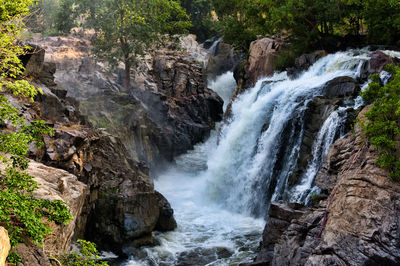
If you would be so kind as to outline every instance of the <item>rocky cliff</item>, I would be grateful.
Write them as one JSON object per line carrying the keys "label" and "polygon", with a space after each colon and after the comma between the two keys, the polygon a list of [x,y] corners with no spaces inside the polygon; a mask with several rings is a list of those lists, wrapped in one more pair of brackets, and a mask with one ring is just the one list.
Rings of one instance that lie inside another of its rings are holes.
{"label": "rocky cliff", "polygon": [[57,70],[55,74],[57,84],[65,89],[69,97],[74,97],[80,101],[81,109],[96,127],[107,128],[110,133],[120,138],[133,159],[147,163],[151,169],[155,169],[161,165],[163,161],[171,161],[175,156],[183,153],[207,137],[215,122],[222,118],[222,108],[223,102],[219,96],[207,88],[203,66],[206,52],[193,40],[184,40],[181,47],[174,43],[169,44],[146,55],[136,69],[132,71],[131,91],[125,93],[122,87],[123,76],[122,65],[113,72],[109,72],[105,64],[94,61],[90,54],[91,46],[89,40],[84,38],[64,37],[50,37],[45,39],[35,41],[44,47],[46,51],[46,62],[51,62],[57,65]]}
{"label": "rocky cliff", "polygon": [[102,248],[114,251],[118,254],[129,253],[130,248],[153,243],[152,231],[157,230],[164,231],[173,230],[176,226],[172,210],[167,200],[159,193],[154,190],[147,166],[131,157],[119,138],[111,135],[104,130],[94,130],[79,111],[76,100],[66,97],[67,91],[54,83],[55,63],[44,62],[44,54],[40,47],[34,46],[34,51],[23,60],[26,65],[33,64],[37,67],[27,67],[27,75],[43,90],[43,94],[38,96],[35,103],[27,102],[20,98],[9,97],[12,104],[20,110],[24,119],[28,122],[33,120],[42,119],[54,129],[54,136],[44,136],[44,147],[38,150],[34,145],[30,149],[29,156],[36,161],[31,163],[30,172],[42,186],[36,196],[66,200],[75,219],[70,225],[62,228],[53,227],[54,234],[45,239],[44,250],[28,242],[18,246],[16,251],[21,254],[25,265],[48,265],[48,260],[43,251],[47,254],[59,254],[69,250],[72,238],[84,237],[95,242]]}

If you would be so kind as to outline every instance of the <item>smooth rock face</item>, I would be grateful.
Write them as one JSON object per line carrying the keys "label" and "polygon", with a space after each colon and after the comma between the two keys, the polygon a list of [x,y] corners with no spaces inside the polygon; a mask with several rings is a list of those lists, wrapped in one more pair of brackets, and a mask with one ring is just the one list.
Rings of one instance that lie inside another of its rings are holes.
{"label": "smooth rock face", "polygon": [[11,247],[9,238],[8,233],[4,228],[0,226],[0,266],[5,266],[5,262]]}
{"label": "smooth rock face", "polygon": [[[400,265],[400,254],[399,241],[400,237],[399,222],[400,184],[391,181],[387,171],[380,168],[376,165],[377,152],[372,147],[364,146],[360,127],[356,127],[355,135],[349,134],[344,138],[336,141],[326,158],[322,169],[317,177],[316,182],[325,192],[330,194],[330,198],[320,202],[317,208],[311,209],[305,209],[303,214],[299,217],[294,218],[290,217],[285,222],[291,224],[281,233],[282,223],[268,222],[261,247],[261,251],[256,263],[265,263],[265,265]],[[321,229],[322,220],[325,214],[327,208],[327,220],[325,228]],[[369,108],[365,108],[359,115],[359,119],[365,119],[364,114]],[[272,232],[276,232],[281,236],[271,239]],[[322,229],[321,239],[317,238]],[[270,245],[274,245],[273,250]]]}
{"label": "smooth rock face", "polygon": [[325,85],[324,90],[324,95],[328,98],[332,99],[330,98],[348,97],[353,96],[357,93],[359,88],[356,80],[350,77],[343,76],[345,77],[338,77],[330,81]]}

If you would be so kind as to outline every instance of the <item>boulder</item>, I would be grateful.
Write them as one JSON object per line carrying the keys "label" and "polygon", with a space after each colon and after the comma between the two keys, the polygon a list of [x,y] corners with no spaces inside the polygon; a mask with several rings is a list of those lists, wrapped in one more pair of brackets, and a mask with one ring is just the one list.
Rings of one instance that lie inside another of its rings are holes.
{"label": "boulder", "polygon": [[372,54],[371,58],[368,63],[368,73],[371,74],[378,73],[382,71],[384,67],[388,64],[400,64],[399,59],[397,59],[393,58],[386,54],[381,51],[376,51]]}
{"label": "boulder", "polygon": [[218,76],[228,71],[231,71],[237,67],[243,60],[243,54],[238,54],[231,45],[225,43],[220,40],[216,40],[216,42],[212,45],[214,45],[211,49],[210,53],[211,53],[209,60],[207,64],[207,77],[210,79],[214,79]]}
{"label": "boulder", "polygon": [[323,89],[323,94],[329,99],[336,98],[340,98],[354,96],[359,92],[359,89],[358,82],[354,79],[350,77],[342,76],[344,77],[339,77],[335,78],[327,83],[326,84]]}
{"label": "boulder", "polygon": [[273,74],[275,70],[275,59],[279,52],[283,47],[283,42],[274,39],[268,38],[264,38],[254,41],[250,45],[250,53],[245,69],[243,88],[248,88],[253,86],[259,78],[269,76]]}
{"label": "boulder", "polygon": [[174,212],[170,205],[170,204],[162,194],[156,191],[156,194],[159,206],[159,217],[156,225],[155,230],[163,232],[170,231],[176,229],[177,225],[176,221],[174,217]]}
{"label": "boulder", "polygon": [[293,67],[288,67],[287,72],[288,76],[292,78],[296,78],[300,73],[306,70],[317,61],[321,58],[327,55],[327,52],[323,50],[319,50],[312,53],[306,54],[301,55],[301,56],[295,59],[295,63]]}
{"label": "boulder", "polygon": [[7,230],[0,226],[0,266],[5,266],[5,262],[7,258],[9,252],[11,248],[10,242]]}

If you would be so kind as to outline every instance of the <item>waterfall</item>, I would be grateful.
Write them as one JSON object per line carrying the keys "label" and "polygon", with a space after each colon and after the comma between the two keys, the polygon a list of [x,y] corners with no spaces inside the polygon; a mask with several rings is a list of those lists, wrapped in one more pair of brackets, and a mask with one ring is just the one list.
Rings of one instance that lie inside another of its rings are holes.
{"label": "waterfall", "polygon": [[[231,107],[229,118],[214,131],[206,142],[198,145],[192,150],[176,159],[176,164],[155,180],[156,189],[167,197],[175,211],[178,227],[175,231],[166,233],[156,233],[160,246],[142,249],[125,265],[220,265],[237,265],[253,258],[260,239],[270,202],[279,200],[306,203],[312,192],[317,191],[314,181],[324,158],[333,142],[344,134],[348,109],[357,108],[362,104],[362,99],[349,97],[339,100],[333,100],[327,96],[326,84],[336,78],[341,77],[360,78],[363,64],[370,58],[371,53],[367,50],[351,50],[328,55],[318,61],[296,79],[289,79],[284,71],[273,76],[260,79],[254,87],[237,96]],[[210,82],[209,86],[220,94],[226,103],[231,96],[235,83],[232,73],[227,73]],[[319,101],[323,103],[319,107],[320,114],[312,116],[310,109]],[[307,159],[300,168],[299,164],[305,146],[308,150]],[[310,117],[317,117],[318,127],[310,126]]]}
{"label": "waterfall", "polygon": [[214,54],[215,56],[216,52],[218,45],[222,40],[222,38],[218,38],[217,40],[213,42],[213,43],[209,49],[209,50],[213,56]]}
{"label": "waterfall", "polygon": [[228,104],[229,104],[230,100],[231,97],[235,90],[237,86],[236,82],[234,78],[234,75],[232,71],[229,71],[217,77],[213,80],[209,82],[208,87],[214,91],[223,99],[224,103],[223,110],[225,111]]}

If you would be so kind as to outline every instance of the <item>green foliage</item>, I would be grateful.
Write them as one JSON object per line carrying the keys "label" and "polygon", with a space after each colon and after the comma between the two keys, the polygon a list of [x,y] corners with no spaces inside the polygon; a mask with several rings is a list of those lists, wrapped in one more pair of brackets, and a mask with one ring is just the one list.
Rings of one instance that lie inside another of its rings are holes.
{"label": "green foliage", "polygon": [[94,243],[84,240],[80,239],[76,242],[79,246],[79,253],[73,251],[73,252],[66,254],[60,258],[62,265],[75,266],[87,266],[91,265],[98,266],[107,266],[108,262],[100,261],[100,257],[98,256],[98,252]]}
{"label": "green foliage", "polygon": [[192,27],[190,27],[189,32],[196,35],[199,42],[202,42],[216,35],[216,32],[214,28],[214,23],[212,15],[213,8],[212,5],[212,0],[181,0],[181,5],[186,11],[189,16],[192,23]]}
{"label": "green foliage", "polygon": [[389,83],[384,86],[380,83],[379,75],[378,74],[371,76],[372,82],[362,95],[364,101],[374,104],[370,110],[365,114],[369,121],[362,123],[364,132],[370,143],[378,150],[379,156],[377,160],[378,165],[389,170],[390,172],[390,177],[394,180],[400,178],[400,151],[399,147],[400,125],[400,67],[389,65],[384,68],[393,75]]}
{"label": "green foliage", "polygon": [[129,85],[129,72],[130,68],[136,65],[139,57],[154,44],[162,41],[165,33],[171,35],[185,33],[190,24],[188,16],[177,1],[169,0],[102,0],[95,3],[91,3],[88,8],[88,14],[87,22],[94,28],[96,32],[92,41],[95,48],[95,55],[108,61],[112,66],[116,66],[122,60],[125,65],[125,88],[128,89]]}
{"label": "green foliage", "polygon": [[[43,134],[52,133],[51,129],[44,125],[44,121],[37,121],[27,124],[21,117],[18,109],[12,106],[5,95],[6,93],[27,98],[31,100],[41,91],[24,80],[18,80],[22,75],[24,70],[18,56],[28,48],[17,44],[16,40],[22,29],[22,18],[28,14],[29,6],[35,1],[31,0],[0,0],[0,21],[2,28],[0,33],[0,120],[3,125],[9,125],[0,129],[0,160],[5,169],[0,171],[0,225],[5,227],[9,234],[12,247],[14,247],[20,242],[27,237],[40,245],[46,234],[52,232],[46,222],[66,223],[72,218],[64,202],[38,199],[33,196],[33,192],[38,188],[38,184],[34,181],[32,177],[22,171],[28,168],[28,161],[24,156],[28,151],[29,143],[35,143],[39,146],[42,144],[40,140]],[[19,258],[15,253],[10,253],[9,262],[18,262]]]}
{"label": "green foliage", "polygon": [[7,258],[7,261],[16,265],[17,265],[22,262],[22,260],[20,256],[16,253],[11,251],[10,253],[9,251],[9,254]]}
{"label": "green foliage", "polygon": [[213,0],[214,8],[219,18],[218,27],[223,35],[225,41],[232,44],[237,48],[243,50],[248,49],[250,42],[256,39],[258,35],[265,36],[266,34],[273,35],[278,34],[289,38],[295,53],[301,53],[315,49],[333,48],[340,40],[351,35],[359,38],[362,34],[367,34],[367,38],[370,43],[390,44],[398,44],[400,37],[400,1],[396,0],[244,0]]}

